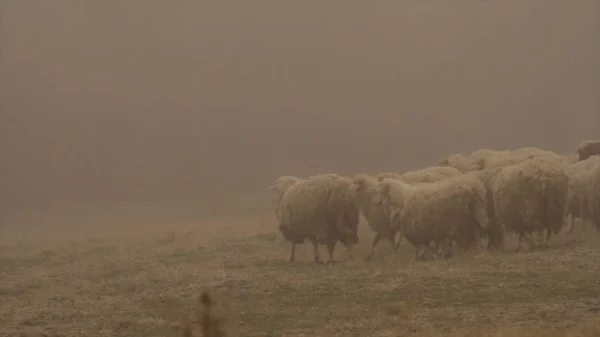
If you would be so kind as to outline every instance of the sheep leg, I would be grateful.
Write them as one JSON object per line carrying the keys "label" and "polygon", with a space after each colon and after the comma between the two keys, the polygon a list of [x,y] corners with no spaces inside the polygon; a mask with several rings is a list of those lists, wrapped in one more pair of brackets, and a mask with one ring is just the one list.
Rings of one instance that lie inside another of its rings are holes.
{"label": "sheep leg", "polygon": [[327,259],[326,263],[332,263],[334,262],[333,255],[335,249],[336,243],[336,241],[332,241],[327,244],[328,260]]}
{"label": "sheep leg", "polygon": [[566,217],[567,228],[567,232],[569,235],[572,234],[572,233],[574,229],[574,224],[575,218],[573,214],[568,214]]}
{"label": "sheep leg", "polygon": [[451,258],[453,254],[452,247],[453,249],[453,240],[446,238],[441,243],[441,244],[436,243],[437,249],[438,259],[440,259],[440,257],[445,260]]}
{"label": "sheep leg", "polygon": [[311,237],[310,240],[313,246],[314,260],[315,263],[320,264],[322,263],[322,261],[320,257],[318,246],[318,242],[316,238],[317,237]]}
{"label": "sheep leg", "polygon": [[392,235],[392,237],[394,240],[394,250],[397,250],[399,248],[400,242],[402,239],[402,237],[397,235],[399,233],[396,231],[394,231]]}
{"label": "sheep leg", "polygon": [[504,230],[501,228],[499,223],[494,223],[488,231],[488,250],[497,249],[501,252],[505,252],[504,234],[505,236]]}
{"label": "sheep leg", "polygon": [[[437,260],[442,260],[443,258],[441,251],[441,245],[434,241],[433,246],[435,251],[435,255],[432,257],[435,258]],[[431,243],[428,248],[429,250],[431,247]]]}
{"label": "sheep leg", "polygon": [[397,233],[393,232],[388,236],[388,240],[389,240],[391,244],[393,249],[395,250],[397,249],[396,238],[396,234]]}
{"label": "sheep leg", "polygon": [[346,249],[347,253],[348,256],[350,260],[353,260],[353,254],[352,245],[345,242],[344,241],[344,245]]}
{"label": "sheep leg", "polygon": [[537,240],[538,244],[543,244],[545,239],[545,234],[546,234],[544,229],[537,231]]}
{"label": "sheep leg", "polygon": [[415,245],[415,255],[414,259],[417,260],[421,259],[420,257],[420,253],[422,246],[420,245]]}
{"label": "sheep leg", "polygon": [[431,256],[431,241],[430,243],[426,245],[422,245],[421,258],[422,261],[425,261],[430,259],[430,257],[433,258],[435,257]]}
{"label": "sheep leg", "polygon": [[521,246],[522,240],[523,239],[525,239],[526,240],[529,247],[529,250],[534,250],[536,246],[534,241],[532,239],[529,234],[522,232],[520,233],[519,234],[519,246],[517,249],[517,251],[519,251]]}
{"label": "sheep leg", "polygon": [[291,263],[295,261],[295,255],[296,247],[296,243],[292,243],[289,256],[288,261],[289,262]]}
{"label": "sheep leg", "polygon": [[520,252],[522,248],[521,249],[522,245],[523,237],[523,233],[519,232],[518,235],[518,242],[516,250],[516,252]]}
{"label": "sheep leg", "polygon": [[549,229],[547,229],[544,245],[545,247],[549,247],[550,246],[550,242],[552,238],[553,234],[553,230]]}
{"label": "sheep leg", "polygon": [[372,242],[372,248],[370,253],[365,259],[365,261],[369,261],[371,258],[373,254],[375,248],[380,240],[381,236],[379,233],[376,233],[376,234]]}
{"label": "sheep leg", "polygon": [[530,236],[530,235],[525,234],[525,238],[529,246],[530,250],[535,250],[536,246],[535,242],[534,242]]}

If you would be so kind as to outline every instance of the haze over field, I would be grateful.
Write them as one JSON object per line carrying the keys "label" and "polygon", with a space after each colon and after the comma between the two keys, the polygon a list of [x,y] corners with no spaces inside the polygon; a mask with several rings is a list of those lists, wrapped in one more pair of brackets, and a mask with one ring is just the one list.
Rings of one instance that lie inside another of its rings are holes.
{"label": "haze over field", "polygon": [[448,154],[484,148],[514,148],[533,145],[563,153],[573,152],[581,140],[600,138],[600,89],[598,1],[429,2],[351,3],[228,2],[214,3],[7,1],[1,3],[1,197],[3,221],[11,222],[27,212],[42,210],[50,213],[76,205],[138,205],[212,198],[226,199],[266,194],[266,186],[282,174],[307,175],[325,172],[341,173],[401,171],[425,166]]}

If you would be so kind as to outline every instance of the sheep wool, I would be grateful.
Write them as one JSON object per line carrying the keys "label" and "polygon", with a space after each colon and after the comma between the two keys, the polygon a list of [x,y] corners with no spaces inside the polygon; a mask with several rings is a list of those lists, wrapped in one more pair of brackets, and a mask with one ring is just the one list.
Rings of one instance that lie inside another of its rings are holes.
{"label": "sheep wool", "polygon": [[396,177],[400,179],[405,182],[410,184],[427,183],[435,182],[446,178],[462,174],[459,170],[453,167],[436,166],[432,166],[419,170],[406,172]]}
{"label": "sheep wool", "polygon": [[528,159],[539,158],[543,158],[547,160],[554,160],[565,164],[573,160],[569,157],[565,157],[553,152],[533,147],[526,147],[511,151],[481,150],[473,152],[470,157],[472,163],[468,171],[473,171],[487,169],[491,169],[518,164]]}
{"label": "sheep wool", "polygon": [[561,164],[556,161],[545,158],[531,158],[519,164],[505,167],[498,172],[492,184],[496,219],[503,225],[507,232],[516,232],[519,237],[519,250],[523,239],[527,241],[532,250],[535,246],[529,235],[534,231],[540,231],[547,230],[548,237],[559,230],[563,222],[563,215],[566,205],[568,190],[568,177]]}
{"label": "sheep wool", "polygon": [[458,169],[459,171],[464,173],[468,172],[470,167],[471,167],[472,163],[471,159],[469,157],[459,153],[460,154],[454,154],[444,158],[440,159],[437,163],[438,166],[448,167],[452,167]]}
{"label": "sheep wool", "polygon": [[389,240],[394,248],[397,248],[396,239],[396,232],[391,229],[389,221],[389,217],[382,205],[375,202],[376,190],[379,184],[377,179],[366,174],[359,174],[355,176],[352,186],[354,192],[356,204],[358,205],[360,211],[367,222],[370,228],[375,234],[371,247],[371,251],[365,260],[370,260],[375,249],[380,239],[384,238]]}
{"label": "sheep wool", "polygon": [[337,240],[344,242],[349,252],[351,252],[351,244],[358,242],[357,231],[358,215],[352,215],[352,206],[354,202],[350,188],[350,180],[330,174],[300,179],[286,189],[279,201],[275,212],[278,218],[279,228],[284,238],[292,243],[289,260],[292,263],[295,259],[295,249],[297,244],[303,243],[305,239],[309,239],[313,245],[315,262],[321,262],[318,247],[319,243],[326,244],[331,262]]}
{"label": "sheep wool", "polygon": [[390,217],[391,227],[400,231],[409,242],[416,247],[416,256],[419,257],[421,251],[429,246],[432,240],[438,247],[450,244],[454,241],[465,250],[472,247],[480,234],[486,232],[489,221],[487,217],[485,202],[485,193],[482,183],[477,181],[474,177],[462,174],[432,183],[424,183],[416,185],[410,185],[400,180],[384,179],[380,184],[378,190],[380,196],[379,201],[387,206]]}
{"label": "sheep wool", "polygon": [[272,200],[274,207],[274,212],[279,226],[281,223],[281,209],[279,206],[282,197],[289,188],[296,183],[302,179],[294,176],[282,176],[278,178],[274,184],[268,187],[269,192],[271,192],[272,196]]}
{"label": "sheep wool", "polygon": [[590,220],[596,225],[596,229],[600,231],[600,163],[591,170],[590,174],[588,198],[588,208],[590,211]]}
{"label": "sheep wool", "polygon": [[565,211],[568,221],[569,232],[573,231],[575,218],[579,218],[583,220],[592,221],[591,215],[593,210],[590,206],[588,200],[592,195],[594,191],[591,187],[593,184],[593,176],[592,172],[595,167],[600,165],[600,156],[592,156],[585,160],[576,162],[565,167],[567,173],[569,178],[569,185],[567,203]]}

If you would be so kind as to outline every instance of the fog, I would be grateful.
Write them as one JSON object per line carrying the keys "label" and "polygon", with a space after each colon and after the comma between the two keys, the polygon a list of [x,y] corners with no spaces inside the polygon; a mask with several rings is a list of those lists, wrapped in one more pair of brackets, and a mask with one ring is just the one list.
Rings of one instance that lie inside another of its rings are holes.
{"label": "fog", "polygon": [[266,193],[266,186],[282,174],[305,175],[327,172],[353,173],[408,170],[431,164],[444,155],[484,148],[542,147],[566,154],[574,152],[581,140],[600,138],[600,46],[598,1],[430,1],[293,3],[289,2],[87,2],[6,0],[1,3],[1,201],[4,221],[37,209],[49,210],[86,204],[150,204],[212,198],[239,198]]}

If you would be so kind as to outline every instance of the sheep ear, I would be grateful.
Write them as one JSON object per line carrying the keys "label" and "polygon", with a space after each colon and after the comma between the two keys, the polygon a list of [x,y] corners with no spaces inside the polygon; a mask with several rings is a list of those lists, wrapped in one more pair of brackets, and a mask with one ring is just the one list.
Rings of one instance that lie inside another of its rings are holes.
{"label": "sheep ear", "polygon": [[275,185],[269,185],[267,189],[269,190],[267,191],[274,191],[275,189]]}

